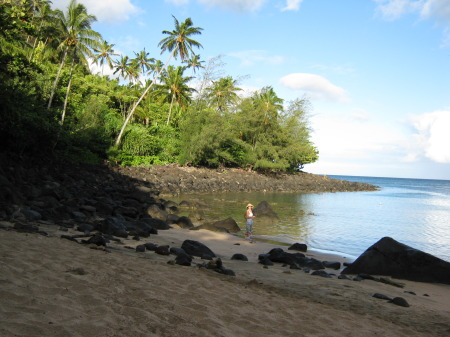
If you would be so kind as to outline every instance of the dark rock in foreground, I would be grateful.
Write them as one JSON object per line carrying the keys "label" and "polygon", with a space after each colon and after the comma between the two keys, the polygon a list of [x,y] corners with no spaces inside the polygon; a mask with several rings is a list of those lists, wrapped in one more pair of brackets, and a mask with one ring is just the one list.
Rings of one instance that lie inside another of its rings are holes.
{"label": "dark rock in foreground", "polygon": [[181,248],[188,254],[194,256],[200,257],[206,259],[211,259],[217,256],[205,245],[197,241],[193,240],[185,240],[182,244]]}
{"label": "dark rock in foreground", "polygon": [[238,253],[234,254],[231,258],[231,260],[237,260],[244,261],[248,261],[247,255],[246,257],[245,255]]}
{"label": "dark rock in foreground", "polygon": [[288,250],[295,250],[303,252],[307,252],[307,246],[308,245],[299,243],[295,243],[289,247]]}
{"label": "dark rock in foreground", "polygon": [[207,263],[203,263],[205,264],[198,266],[200,267],[204,267],[208,269],[214,270],[214,271],[222,274],[231,276],[235,276],[235,272],[233,270],[225,268],[223,265],[222,260],[219,258],[212,260]]}
{"label": "dark rock in foreground", "polygon": [[342,274],[355,274],[364,273],[376,275],[384,275],[413,281],[432,282],[437,282],[445,284],[450,284],[450,263],[436,257],[432,255],[398,242],[390,237],[384,237],[370,247],[362,254],[350,265],[343,270]]}

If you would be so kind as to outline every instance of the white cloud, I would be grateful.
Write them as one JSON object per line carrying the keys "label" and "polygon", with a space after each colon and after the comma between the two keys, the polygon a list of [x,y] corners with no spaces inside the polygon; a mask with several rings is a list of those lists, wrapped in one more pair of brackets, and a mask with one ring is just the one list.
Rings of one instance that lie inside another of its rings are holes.
{"label": "white cloud", "polygon": [[440,21],[445,23],[450,24],[450,1],[446,0],[427,0],[423,6],[421,10],[421,15],[425,17],[437,18]]}
{"label": "white cloud", "polygon": [[311,140],[319,150],[319,158],[318,162],[307,166],[306,170],[312,173],[325,174],[358,175],[387,176],[401,176],[401,169],[408,165],[401,161],[406,151],[407,137],[397,131],[395,126],[382,121],[376,121],[376,117],[363,110],[358,110],[365,118],[360,118],[352,113],[320,113],[311,117],[312,136]]}
{"label": "white cloud", "polygon": [[385,19],[391,20],[395,20],[408,13],[418,13],[423,18],[435,19],[446,24],[450,24],[450,1],[446,0],[372,0],[378,4],[377,9]]}
{"label": "white cloud", "polygon": [[321,151],[319,152],[328,158],[339,159],[359,159],[372,160],[376,153],[386,155],[387,152],[398,152],[398,144],[403,143],[397,132],[389,126],[381,124],[371,120],[367,116],[365,121],[354,117],[353,115],[347,114],[332,115],[328,114],[319,114],[311,118],[311,123],[313,131],[313,141]]}
{"label": "white cloud", "polygon": [[165,0],[165,2],[171,3],[177,5],[177,6],[182,5],[188,4],[190,0]]}
{"label": "white cloud", "polygon": [[[259,10],[268,0],[198,0],[196,1],[211,8],[213,7],[217,7],[225,10],[229,10],[237,12],[253,12]],[[286,0],[286,6],[281,9],[283,11],[297,11],[300,7],[303,0]],[[171,3],[177,6],[186,5],[192,0],[165,0],[166,2]]]}
{"label": "white cloud", "polygon": [[252,66],[258,63],[263,63],[271,65],[276,65],[285,62],[285,58],[282,56],[272,55],[268,55],[267,51],[261,50],[248,50],[246,51],[236,52],[227,54],[227,56],[234,57],[240,59],[242,66]]}
{"label": "white cloud", "polygon": [[385,19],[390,20],[394,20],[400,18],[403,14],[409,13],[417,9],[417,8],[421,3],[417,1],[405,0],[373,0],[380,5],[378,5],[377,9]]}
{"label": "white cloud", "polygon": [[349,100],[344,89],[333,84],[325,78],[321,76],[313,74],[303,73],[292,73],[281,78],[280,83],[284,86],[291,89],[303,91],[307,94],[312,98],[335,101],[344,102],[350,101]]}
{"label": "white cloud", "polygon": [[301,4],[303,0],[287,0],[286,3],[286,7],[283,8],[282,11],[288,11],[292,10],[297,11],[300,7]]}
{"label": "white cloud", "polygon": [[[131,14],[138,12],[138,8],[132,4],[130,0],[110,0],[106,1],[94,0],[80,0],[77,2],[85,5],[88,10],[88,13],[96,16],[98,21],[116,22],[122,20],[128,20]],[[52,0],[53,7],[65,11],[70,1],[68,0]]]}
{"label": "white cloud", "polygon": [[422,114],[422,115],[411,117],[411,123],[417,132],[414,136],[418,146],[417,150],[419,155],[422,155],[438,163],[450,163],[450,114],[450,110],[440,110],[434,112]]}
{"label": "white cloud", "polygon": [[369,120],[370,118],[370,114],[366,111],[362,109],[355,109],[354,108],[355,112],[351,114],[351,118],[357,121],[359,121],[364,122]]}
{"label": "white cloud", "polygon": [[267,0],[196,0],[199,2],[210,7],[219,7],[223,9],[230,10],[238,12],[251,12],[259,10],[264,4]]}

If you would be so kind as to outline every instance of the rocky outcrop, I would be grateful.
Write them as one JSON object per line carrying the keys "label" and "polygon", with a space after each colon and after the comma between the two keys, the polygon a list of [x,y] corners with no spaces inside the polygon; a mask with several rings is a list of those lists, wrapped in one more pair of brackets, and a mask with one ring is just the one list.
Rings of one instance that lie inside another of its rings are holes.
{"label": "rocky outcrop", "polygon": [[384,237],[370,247],[362,254],[350,265],[343,270],[342,274],[358,274],[363,273],[377,275],[382,275],[414,281],[437,282],[446,284],[450,284],[450,263],[424,252],[398,242],[390,237]]}
{"label": "rocky outcrop", "polygon": [[285,173],[269,174],[263,174],[252,171],[240,169],[210,169],[190,167],[181,167],[174,165],[168,165],[166,166],[154,166],[149,168],[137,167],[117,167],[111,168],[116,172],[140,180],[151,181],[156,190],[158,190],[165,194],[173,194],[207,192],[225,192],[230,191],[234,192],[263,191],[284,191],[304,193],[321,192],[364,191],[372,191],[378,188],[370,184],[334,179],[324,176],[301,172],[290,174]]}

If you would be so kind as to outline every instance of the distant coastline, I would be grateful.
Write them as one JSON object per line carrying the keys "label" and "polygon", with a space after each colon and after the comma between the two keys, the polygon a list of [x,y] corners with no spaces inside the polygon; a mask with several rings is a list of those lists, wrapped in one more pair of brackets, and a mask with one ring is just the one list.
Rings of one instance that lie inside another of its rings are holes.
{"label": "distant coastline", "polygon": [[252,171],[228,168],[222,169],[212,169],[167,165],[165,166],[154,166],[149,168],[141,167],[113,167],[114,172],[136,179],[151,182],[155,189],[161,193],[171,195],[191,193],[226,192],[261,192],[265,191],[278,192],[316,193],[325,192],[370,191],[378,190],[377,186],[365,183],[344,180],[331,178],[325,175],[319,175],[303,172],[291,174],[284,173],[272,174],[263,174]]}

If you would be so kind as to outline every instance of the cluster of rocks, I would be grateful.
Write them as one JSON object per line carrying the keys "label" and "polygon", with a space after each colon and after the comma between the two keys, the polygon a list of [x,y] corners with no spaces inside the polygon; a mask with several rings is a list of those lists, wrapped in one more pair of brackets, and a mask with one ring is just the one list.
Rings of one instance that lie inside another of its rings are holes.
{"label": "cluster of rocks", "polygon": [[169,194],[173,195],[177,194],[203,192],[228,192],[269,191],[306,193],[321,192],[366,191],[375,191],[377,187],[369,184],[335,179],[325,176],[317,175],[304,172],[299,172],[292,174],[283,173],[269,174],[262,174],[241,169],[209,169],[189,167],[182,167],[174,165],[168,165],[166,166],[154,166],[149,168],[141,167],[118,167],[112,168],[118,173],[144,181],[151,181],[155,188],[165,194]]}
{"label": "cluster of rocks", "polygon": [[[121,238],[134,237],[147,237],[151,234],[157,234],[159,230],[169,229],[172,223],[187,228],[193,227],[191,220],[187,217],[177,216],[178,208],[183,206],[159,197],[159,192],[151,182],[141,181],[120,174],[102,166],[93,166],[60,164],[53,166],[44,166],[11,163],[0,166],[0,220],[6,220],[12,222],[17,230],[35,232],[38,224],[55,225],[65,228],[73,228],[86,234],[98,231],[102,234]],[[232,230],[237,231],[239,227],[235,224]],[[187,208],[193,206],[186,203]]]}

